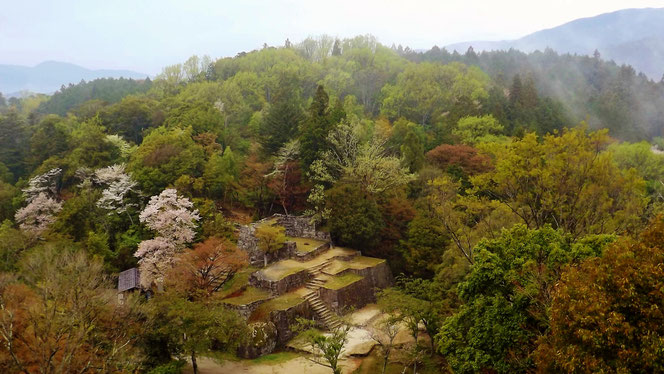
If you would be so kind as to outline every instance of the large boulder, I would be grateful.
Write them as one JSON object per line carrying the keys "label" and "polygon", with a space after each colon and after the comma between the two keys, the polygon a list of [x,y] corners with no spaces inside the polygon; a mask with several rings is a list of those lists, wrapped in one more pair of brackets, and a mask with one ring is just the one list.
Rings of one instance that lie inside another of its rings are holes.
{"label": "large boulder", "polygon": [[250,336],[247,344],[238,348],[238,356],[249,359],[253,359],[273,352],[277,344],[277,327],[271,322],[257,322],[249,324]]}

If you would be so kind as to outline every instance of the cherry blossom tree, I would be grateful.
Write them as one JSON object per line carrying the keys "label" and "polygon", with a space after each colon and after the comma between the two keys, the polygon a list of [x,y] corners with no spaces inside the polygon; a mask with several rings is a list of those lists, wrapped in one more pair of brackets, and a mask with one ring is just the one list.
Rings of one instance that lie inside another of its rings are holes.
{"label": "cherry blossom tree", "polygon": [[58,187],[58,182],[62,174],[62,168],[54,168],[47,172],[33,177],[28,183],[28,187],[23,190],[25,200],[29,203],[39,195],[44,194],[47,196],[55,197],[57,195]]}
{"label": "cherry blossom tree", "polygon": [[[132,179],[130,175],[126,173],[124,164],[120,164],[99,169],[95,171],[93,178],[96,183],[107,186],[102,192],[102,197],[97,201],[97,206],[103,209],[110,210],[109,214],[115,213],[120,214],[127,212],[128,208],[137,206],[137,204],[127,201],[128,198],[131,193],[139,193],[137,187],[138,183]],[[131,215],[127,214],[132,222]]]}
{"label": "cherry blossom tree", "polygon": [[173,266],[175,254],[183,249],[185,245],[193,240],[195,235],[196,222],[201,220],[197,210],[192,210],[193,204],[188,198],[178,196],[176,189],[166,189],[159,195],[151,197],[149,203],[139,216],[139,221],[158,234],[155,238],[141,242],[135,255],[139,260],[139,267],[141,274],[141,284],[144,288],[148,288],[154,283],[161,283],[166,270]]}
{"label": "cherry blossom tree", "polygon": [[50,198],[46,193],[42,192],[31,199],[28,205],[20,209],[16,212],[15,219],[21,229],[30,234],[37,236],[41,235],[56,219],[56,215],[62,208],[62,203]]}

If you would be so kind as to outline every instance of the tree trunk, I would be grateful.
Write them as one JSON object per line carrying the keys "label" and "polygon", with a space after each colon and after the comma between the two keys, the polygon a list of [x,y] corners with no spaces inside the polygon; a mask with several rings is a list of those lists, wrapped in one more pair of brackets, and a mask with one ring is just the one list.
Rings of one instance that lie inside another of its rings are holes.
{"label": "tree trunk", "polygon": [[267,259],[267,253],[264,253],[264,267],[267,267],[268,262]]}
{"label": "tree trunk", "polygon": [[389,351],[388,351],[385,356],[382,370],[382,374],[385,374],[386,368],[388,364],[389,356]]}
{"label": "tree trunk", "polygon": [[194,350],[192,350],[191,354],[191,358],[192,362],[193,372],[194,374],[198,374],[198,368],[196,358],[196,354]]}

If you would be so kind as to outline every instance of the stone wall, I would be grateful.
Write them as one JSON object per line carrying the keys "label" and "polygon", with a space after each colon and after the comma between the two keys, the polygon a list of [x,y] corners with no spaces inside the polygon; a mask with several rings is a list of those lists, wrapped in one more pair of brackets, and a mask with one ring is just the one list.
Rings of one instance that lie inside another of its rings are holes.
{"label": "stone wall", "polygon": [[371,289],[375,289],[376,288],[381,289],[386,288],[391,286],[393,282],[393,277],[390,269],[386,262],[383,262],[375,266],[363,269],[348,269],[347,271],[360,275],[368,279]]}
{"label": "stone wall", "polygon": [[353,307],[357,309],[364,307],[366,305],[375,301],[375,295],[369,279],[364,278],[349,285],[336,290],[328,289],[324,287],[320,289],[320,297],[334,312],[341,314],[349,307]]}
{"label": "stone wall", "polygon": [[285,310],[275,311],[270,312],[270,321],[277,327],[277,346],[283,346],[296,335],[291,329],[291,326],[295,325],[297,316],[302,318],[311,319],[315,317],[315,314],[306,301]]}
{"label": "stone wall", "polygon": [[271,218],[276,218],[279,225],[284,226],[287,235],[293,237],[298,237],[315,239],[323,241],[331,241],[329,233],[317,231],[315,225],[311,223],[311,217],[299,216],[276,214]]}
{"label": "stone wall", "polygon": [[248,282],[254,287],[269,290],[274,295],[281,295],[289,291],[300,287],[309,280],[313,276],[305,269],[286,276],[279,280],[271,280],[263,278],[260,272],[256,272],[251,275]]}
{"label": "stone wall", "polygon": [[[272,216],[246,226],[240,226],[238,229],[238,241],[237,246],[248,253],[249,261],[252,266],[262,267],[264,264],[264,254],[258,247],[258,240],[255,235],[256,227],[269,221],[276,219],[277,223],[285,228],[286,235],[292,237],[299,237],[315,239],[330,242],[330,234],[315,230],[315,225],[310,224],[310,218],[298,216],[276,214]],[[267,256],[268,264],[284,259],[291,258],[297,258],[296,244],[287,242],[284,248]],[[301,260],[306,262],[306,259]]]}
{"label": "stone wall", "polygon": [[392,285],[393,279],[391,272],[385,261],[373,267],[362,269],[348,269],[336,275],[341,275],[350,272],[363,276],[364,278],[345,287],[335,290],[328,289],[323,287],[320,290],[320,298],[333,310],[338,313],[351,306],[357,308],[361,308],[370,303],[375,302],[375,293],[376,289],[382,289]]}
{"label": "stone wall", "polygon": [[329,242],[320,246],[309,252],[305,253],[301,253],[297,251],[295,251],[295,255],[294,259],[298,261],[304,262],[313,259],[329,249],[331,247],[330,246]]}
{"label": "stone wall", "polygon": [[234,304],[224,303],[224,306],[230,309],[235,311],[242,316],[246,321],[249,317],[256,309],[259,305],[269,300],[270,299],[264,299],[262,300],[258,300],[248,304],[242,305],[238,305]]}
{"label": "stone wall", "polygon": [[[260,267],[264,267],[264,253],[258,246],[258,240],[255,235],[256,224],[245,226],[240,226],[238,233],[238,247],[247,252],[249,259],[249,263],[253,266]],[[267,254],[267,263],[269,264],[295,256],[296,250],[296,243],[292,242],[286,242],[283,248],[276,252]]]}

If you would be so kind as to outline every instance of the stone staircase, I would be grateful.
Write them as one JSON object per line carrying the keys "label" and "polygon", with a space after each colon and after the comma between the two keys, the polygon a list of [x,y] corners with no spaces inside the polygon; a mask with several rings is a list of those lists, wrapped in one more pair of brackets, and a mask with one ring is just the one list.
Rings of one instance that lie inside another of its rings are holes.
{"label": "stone staircase", "polygon": [[340,327],[342,324],[338,317],[334,314],[320,298],[317,293],[317,291],[312,291],[303,297],[310,304],[312,308],[321,319],[327,328],[331,330]]}
{"label": "stone staircase", "polygon": [[305,295],[304,298],[310,304],[312,308],[320,318],[328,329],[335,329],[341,326],[341,322],[338,317],[334,314],[320,298],[318,292],[322,285],[325,284],[325,280],[319,278],[325,268],[332,263],[333,259],[329,259],[307,270],[314,277],[306,283],[305,287],[311,291]]}
{"label": "stone staircase", "polygon": [[322,274],[324,268],[325,268],[331,264],[333,260],[333,258],[331,258],[326,260],[320,264],[315,266],[308,269],[308,272],[315,278],[321,274]]}

